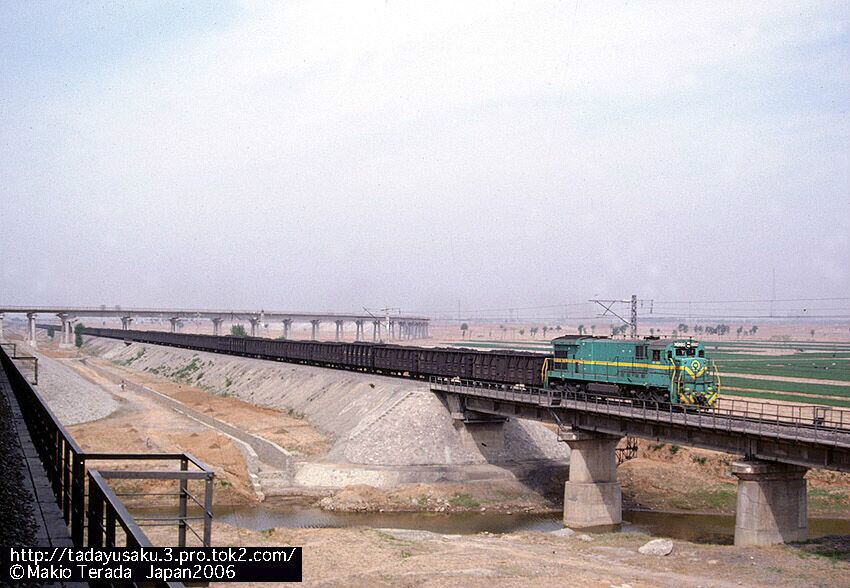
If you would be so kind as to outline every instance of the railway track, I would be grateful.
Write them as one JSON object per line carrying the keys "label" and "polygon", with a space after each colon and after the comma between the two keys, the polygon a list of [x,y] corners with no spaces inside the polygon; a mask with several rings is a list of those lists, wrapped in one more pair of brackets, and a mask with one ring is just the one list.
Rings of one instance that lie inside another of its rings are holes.
{"label": "railway track", "polygon": [[[548,408],[564,408],[644,419],[666,419],[668,423],[699,424],[708,427],[757,434],[766,433],[790,440],[823,441],[850,445],[850,410],[814,405],[793,405],[724,398],[713,408],[690,407],[627,397],[589,395],[541,387],[540,369],[545,355],[517,352],[495,352],[359,343],[332,343],[309,341],[285,341],[245,337],[225,337],[152,331],[86,328],[83,334],[132,342],[146,343],[340,369],[372,372],[390,376],[430,380],[433,390],[515,401]],[[413,361],[420,353],[428,359]]]}

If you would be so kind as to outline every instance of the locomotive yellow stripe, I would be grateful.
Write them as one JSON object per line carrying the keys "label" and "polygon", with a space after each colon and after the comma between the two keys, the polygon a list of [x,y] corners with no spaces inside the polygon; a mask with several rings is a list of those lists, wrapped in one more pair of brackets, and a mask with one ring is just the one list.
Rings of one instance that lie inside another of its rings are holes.
{"label": "locomotive yellow stripe", "polygon": [[674,369],[672,366],[658,365],[627,362],[616,362],[600,361],[582,360],[559,358],[554,359],[554,363],[576,363],[586,365],[600,365],[618,367],[638,367],[668,371]]}
{"label": "locomotive yellow stripe", "polygon": [[[659,365],[642,363],[626,362],[597,361],[591,360],[582,360],[563,358],[555,358],[553,363],[574,363],[584,365],[595,365],[615,367],[631,367],[653,369],[665,371],[675,371],[675,366],[671,365]],[[687,366],[681,366],[693,379],[701,377],[705,372],[705,364],[696,374]]]}

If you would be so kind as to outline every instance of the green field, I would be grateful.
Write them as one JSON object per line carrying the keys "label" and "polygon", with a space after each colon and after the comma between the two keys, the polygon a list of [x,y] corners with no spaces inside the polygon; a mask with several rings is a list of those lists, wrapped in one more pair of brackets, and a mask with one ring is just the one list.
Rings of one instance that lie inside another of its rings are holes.
{"label": "green field", "polygon": [[775,394],[768,392],[729,390],[722,390],[723,395],[730,396],[756,399],[757,400],[779,400],[787,402],[795,402],[805,404],[813,404],[840,407],[850,407],[850,400],[843,400],[835,398],[818,398],[814,399],[810,397],[790,394]]}
{"label": "green field", "polygon": [[850,361],[844,360],[822,359],[786,359],[787,355],[767,359],[763,358],[750,360],[730,359],[715,359],[720,373],[732,373],[790,377],[843,381],[850,381]]}
{"label": "green field", "polygon": [[[721,391],[725,392],[729,387],[757,390],[812,394],[823,396],[845,397],[850,398],[850,386],[840,386],[789,382],[774,380],[752,379],[733,377],[723,377],[721,374]],[[817,399],[810,399],[811,403]]]}

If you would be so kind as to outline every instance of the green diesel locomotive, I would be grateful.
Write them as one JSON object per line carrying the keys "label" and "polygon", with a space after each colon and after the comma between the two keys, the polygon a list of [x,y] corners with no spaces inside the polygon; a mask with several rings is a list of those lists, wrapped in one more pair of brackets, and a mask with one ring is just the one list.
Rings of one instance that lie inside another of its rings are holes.
{"label": "green diesel locomotive", "polygon": [[648,401],[713,408],[717,405],[719,378],[714,362],[707,358],[703,344],[692,340],[651,338],[641,339],[611,339],[603,337],[575,336],[568,335],[553,340],[553,354],[545,360],[541,376],[546,387],[570,392],[606,396],[622,396]]}

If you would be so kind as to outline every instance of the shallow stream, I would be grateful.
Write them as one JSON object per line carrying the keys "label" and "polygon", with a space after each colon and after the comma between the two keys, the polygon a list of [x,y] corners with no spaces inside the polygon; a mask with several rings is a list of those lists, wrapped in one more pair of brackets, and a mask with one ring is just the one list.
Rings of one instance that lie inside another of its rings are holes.
{"label": "shallow stream", "polygon": [[[550,532],[564,527],[559,513],[530,514],[526,513],[507,514],[502,512],[438,513],[389,512],[385,513],[341,513],[309,508],[273,508],[259,506],[220,506],[215,508],[215,519],[233,526],[254,530],[265,530],[278,527],[293,528],[334,528],[357,527],[415,529],[447,534],[503,533],[525,531]],[[625,532],[639,532],[651,535],[701,543],[732,544],[735,520],[733,515],[675,513],[652,511],[624,511],[621,530]],[[850,519],[809,518],[809,538],[815,538],[828,535],[850,535]],[[133,515],[141,514],[140,509],[133,509]],[[145,509],[145,515],[153,509]]]}

